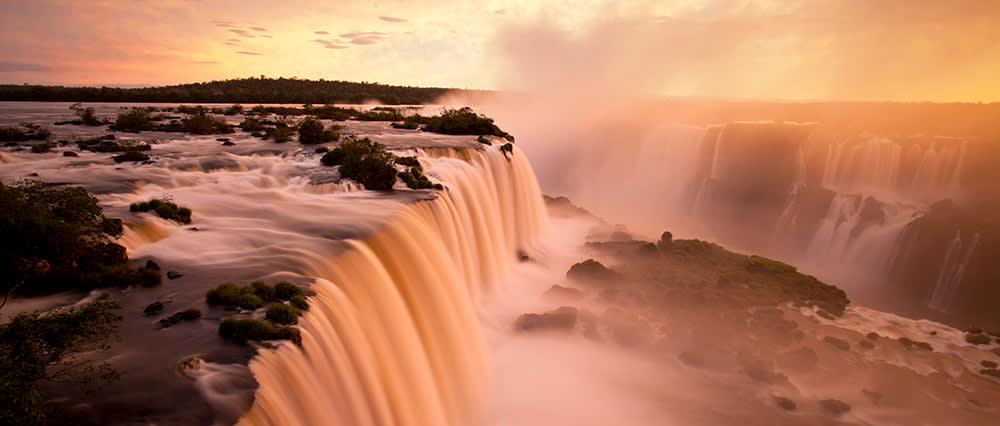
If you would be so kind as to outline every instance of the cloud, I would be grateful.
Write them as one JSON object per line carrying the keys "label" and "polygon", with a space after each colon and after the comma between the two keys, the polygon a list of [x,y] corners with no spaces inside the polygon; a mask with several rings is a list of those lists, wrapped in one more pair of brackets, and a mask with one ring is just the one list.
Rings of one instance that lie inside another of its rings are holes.
{"label": "cloud", "polygon": [[314,34],[321,35],[329,35],[329,32],[327,31],[314,31]]}
{"label": "cloud", "polygon": [[379,20],[380,19],[387,22],[398,23],[407,22],[407,19],[400,18],[387,16],[379,16]]}
{"label": "cloud", "polygon": [[262,54],[258,52],[246,51],[238,51],[234,53],[243,55],[258,56],[262,56]]}
{"label": "cloud", "polygon": [[221,64],[221,62],[215,61],[188,61],[187,63],[191,64],[202,65],[214,65]]}
{"label": "cloud", "polygon": [[374,44],[381,40],[382,39],[374,38],[370,38],[362,37],[360,38],[355,38],[350,40],[351,45],[352,44],[361,45],[369,45]]}
{"label": "cloud", "polygon": [[268,39],[272,38],[272,36],[267,34],[263,35],[261,35],[258,37],[264,38],[268,38]]}
{"label": "cloud", "polygon": [[256,31],[262,32],[266,32],[268,31],[266,28],[262,27],[249,27],[249,29]]}
{"label": "cloud", "polygon": [[230,29],[226,31],[236,34],[242,37],[249,38],[254,38],[255,36],[247,31],[243,29]]}
{"label": "cloud", "polygon": [[345,49],[349,47],[349,46],[342,45],[337,42],[326,40],[316,39],[311,41],[321,44],[324,47],[328,49]]}
{"label": "cloud", "polygon": [[238,43],[242,41],[240,39],[232,38],[226,40],[228,42]]}
{"label": "cloud", "polygon": [[505,15],[506,13],[506,9],[497,9],[499,10],[494,10],[494,12],[492,13],[499,15]]}
{"label": "cloud", "polygon": [[339,37],[346,38],[352,38],[367,37],[380,38],[388,35],[387,33],[374,31],[370,31],[368,32],[355,32],[340,34]]}
{"label": "cloud", "polygon": [[0,62],[0,72],[49,72],[54,70],[50,67],[42,64],[32,63],[2,62]]}

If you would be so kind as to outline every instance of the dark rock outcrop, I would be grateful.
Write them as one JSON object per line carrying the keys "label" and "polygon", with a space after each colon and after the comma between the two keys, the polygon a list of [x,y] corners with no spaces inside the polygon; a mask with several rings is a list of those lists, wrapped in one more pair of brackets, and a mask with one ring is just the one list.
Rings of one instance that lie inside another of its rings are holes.
{"label": "dark rock outcrop", "polygon": [[515,330],[522,331],[541,331],[545,330],[562,331],[570,331],[575,327],[578,317],[578,310],[573,307],[568,307],[564,306],[552,311],[540,314],[535,314],[531,313],[522,315],[515,321],[514,326]]}

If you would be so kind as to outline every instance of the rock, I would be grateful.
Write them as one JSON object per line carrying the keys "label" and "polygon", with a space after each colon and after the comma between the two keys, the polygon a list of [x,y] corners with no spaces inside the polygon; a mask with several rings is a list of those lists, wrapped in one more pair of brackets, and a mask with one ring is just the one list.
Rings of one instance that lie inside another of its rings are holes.
{"label": "rock", "polygon": [[147,260],[145,264],[145,267],[159,272],[160,268],[158,264],[152,260]]}
{"label": "rock", "polygon": [[859,346],[864,349],[869,350],[876,348],[873,342],[869,340],[862,340],[858,342],[858,346]]}
{"label": "rock", "polygon": [[153,315],[161,312],[164,308],[163,304],[159,301],[156,301],[145,308],[143,312],[147,315]]}
{"label": "rock", "polygon": [[116,138],[114,134],[108,134],[103,136],[102,135],[101,139],[106,140],[115,140]]}
{"label": "rock", "polygon": [[866,336],[867,339],[873,340],[877,340],[880,336],[878,333],[874,332],[869,332]]}
{"label": "rock", "polygon": [[618,279],[621,277],[618,273],[606,267],[599,262],[593,259],[588,259],[584,261],[573,265],[566,274],[567,279],[588,282],[606,282]]}
{"label": "rock", "polygon": [[558,285],[554,285],[543,294],[544,297],[555,300],[570,301],[574,301],[582,299],[584,295],[580,290],[569,287],[563,287]]}
{"label": "rock", "polygon": [[816,313],[818,314],[817,315],[827,320],[831,321],[836,320],[835,316],[822,309],[819,309]]}
{"label": "rock", "polygon": [[823,339],[824,342],[833,346],[842,351],[846,351],[850,349],[850,345],[847,341],[831,336],[825,336]]}
{"label": "rock", "polygon": [[521,262],[530,262],[534,260],[524,252],[525,251],[519,250],[517,254],[518,256],[518,260]]}
{"label": "rock", "polygon": [[179,278],[183,276],[184,275],[180,273],[175,271],[167,271],[166,275],[168,279],[172,279],[171,280]]}
{"label": "rock", "polygon": [[229,138],[222,137],[215,139],[220,142],[229,142],[230,140]]}
{"label": "rock", "polygon": [[201,311],[195,308],[191,308],[186,310],[175,313],[166,318],[161,319],[159,322],[162,327],[169,327],[174,324],[178,323],[185,320],[192,320],[197,319],[201,317]]}
{"label": "rock", "polygon": [[815,368],[819,362],[819,358],[816,352],[807,346],[805,346],[777,355],[777,364],[783,368],[798,372],[804,372]]}
{"label": "rock", "polygon": [[70,151],[64,151],[62,154],[63,156],[68,157],[78,157],[78,155],[76,152]]}
{"label": "rock", "polygon": [[834,399],[828,399],[819,401],[819,405],[825,410],[835,415],[840,415],[848,412],[852,409],[850,405],[842,401]]}
{"label": "rock", "polygon": [[571,330],[575,327],[578,317],[578,312],[576,308],[564,306],[552,311],[541,314],[523,314],[515,321],[514,328],[519,331],[531,331],[546,330],[567,331]]}
{"label": "rock", "polygon": [[790,411],[794,411],[797,407],[796,403],[790,399],[784,397],[778,396],[773,396],[774,401],[777,406],[785,410]]}
{"label": "rock", "polygon": [[769,384],[788,384],[788,377],[780,372],[776,372],[771,366],[763,361],[750,361],[744,365],[743,370],[744,373],[753,380]]}
{"label": "rock", "polygon": [[988,369],[995,369],[999,366],[996,362],[988,360],[984,360],[980,362],[981,366],[982,366]]}
{"label": "rock", "polygon": [[222,146],[235,146],[236,144],[234,142],[228,141],[226,141],[222,143]]}
{"label": "rock", "polygon": [[875,391],[871,391],[867,389],[862,389],[863,395],[869,399],[873,404],[878,405],[883,398],[883,394]]}

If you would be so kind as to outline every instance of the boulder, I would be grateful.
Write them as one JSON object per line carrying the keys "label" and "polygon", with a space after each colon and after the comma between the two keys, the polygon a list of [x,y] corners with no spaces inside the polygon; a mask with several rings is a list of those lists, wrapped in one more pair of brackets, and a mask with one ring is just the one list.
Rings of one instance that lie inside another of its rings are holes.
{"label": "boulder", "polygon": [[179,278],[183,276],[184,275],[180,273],[175,271],[167,271],[166,275],[168,279],[172,279],[171,280]]}
{"label": "boulder", "polygon": [[149,315],[153,315],[161,312],[164,308],[163,304],[159,300],[147,306],[144,310],[144,314]]}
{"label": "boulder", "polygon": [[578,312],[576,308],[564,306],[552,311],[540,314],[536,314],[530,313],[521,315],[514,323],[515,330],[522,331],[541,331],[545,330],[562,331],[570,331],[575,327],[578,317]]}
{"label": "boulder", "polygon": [[848,412],[852,409],[850,405],[842,401],[834,399],[827,399],[819,401],[819,405],[825,410],[835,415],[840,415]]}
{"label": "boulder", "polygon": [[546,291],[543,296],[549,299],[564,301],[574,301],[582,299],[584,295],[580,290],[570,287],[563,287],[558,285],[554,285]]}

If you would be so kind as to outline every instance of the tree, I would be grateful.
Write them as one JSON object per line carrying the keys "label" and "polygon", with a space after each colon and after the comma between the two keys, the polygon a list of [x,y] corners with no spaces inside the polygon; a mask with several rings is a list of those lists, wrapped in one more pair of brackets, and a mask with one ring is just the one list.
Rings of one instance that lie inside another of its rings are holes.
{"label": "tree", "polygon": [[17,314],[8,323],[0,325],[0,424],[27,425],[43,424],[45,420],[44,398],[37,386],[39,379],[74,384],[86,391],[91,391],[101,383],[118,378],[119,374],[106,363],[97,363],[88,356],[90,352],[106,350],[110,347],[110,338],[117,333],[121,317],[114,311],[121,308],[118,303],[105,293],[92,302],[76,307],[60,309],[45,313],[34,312]]}

